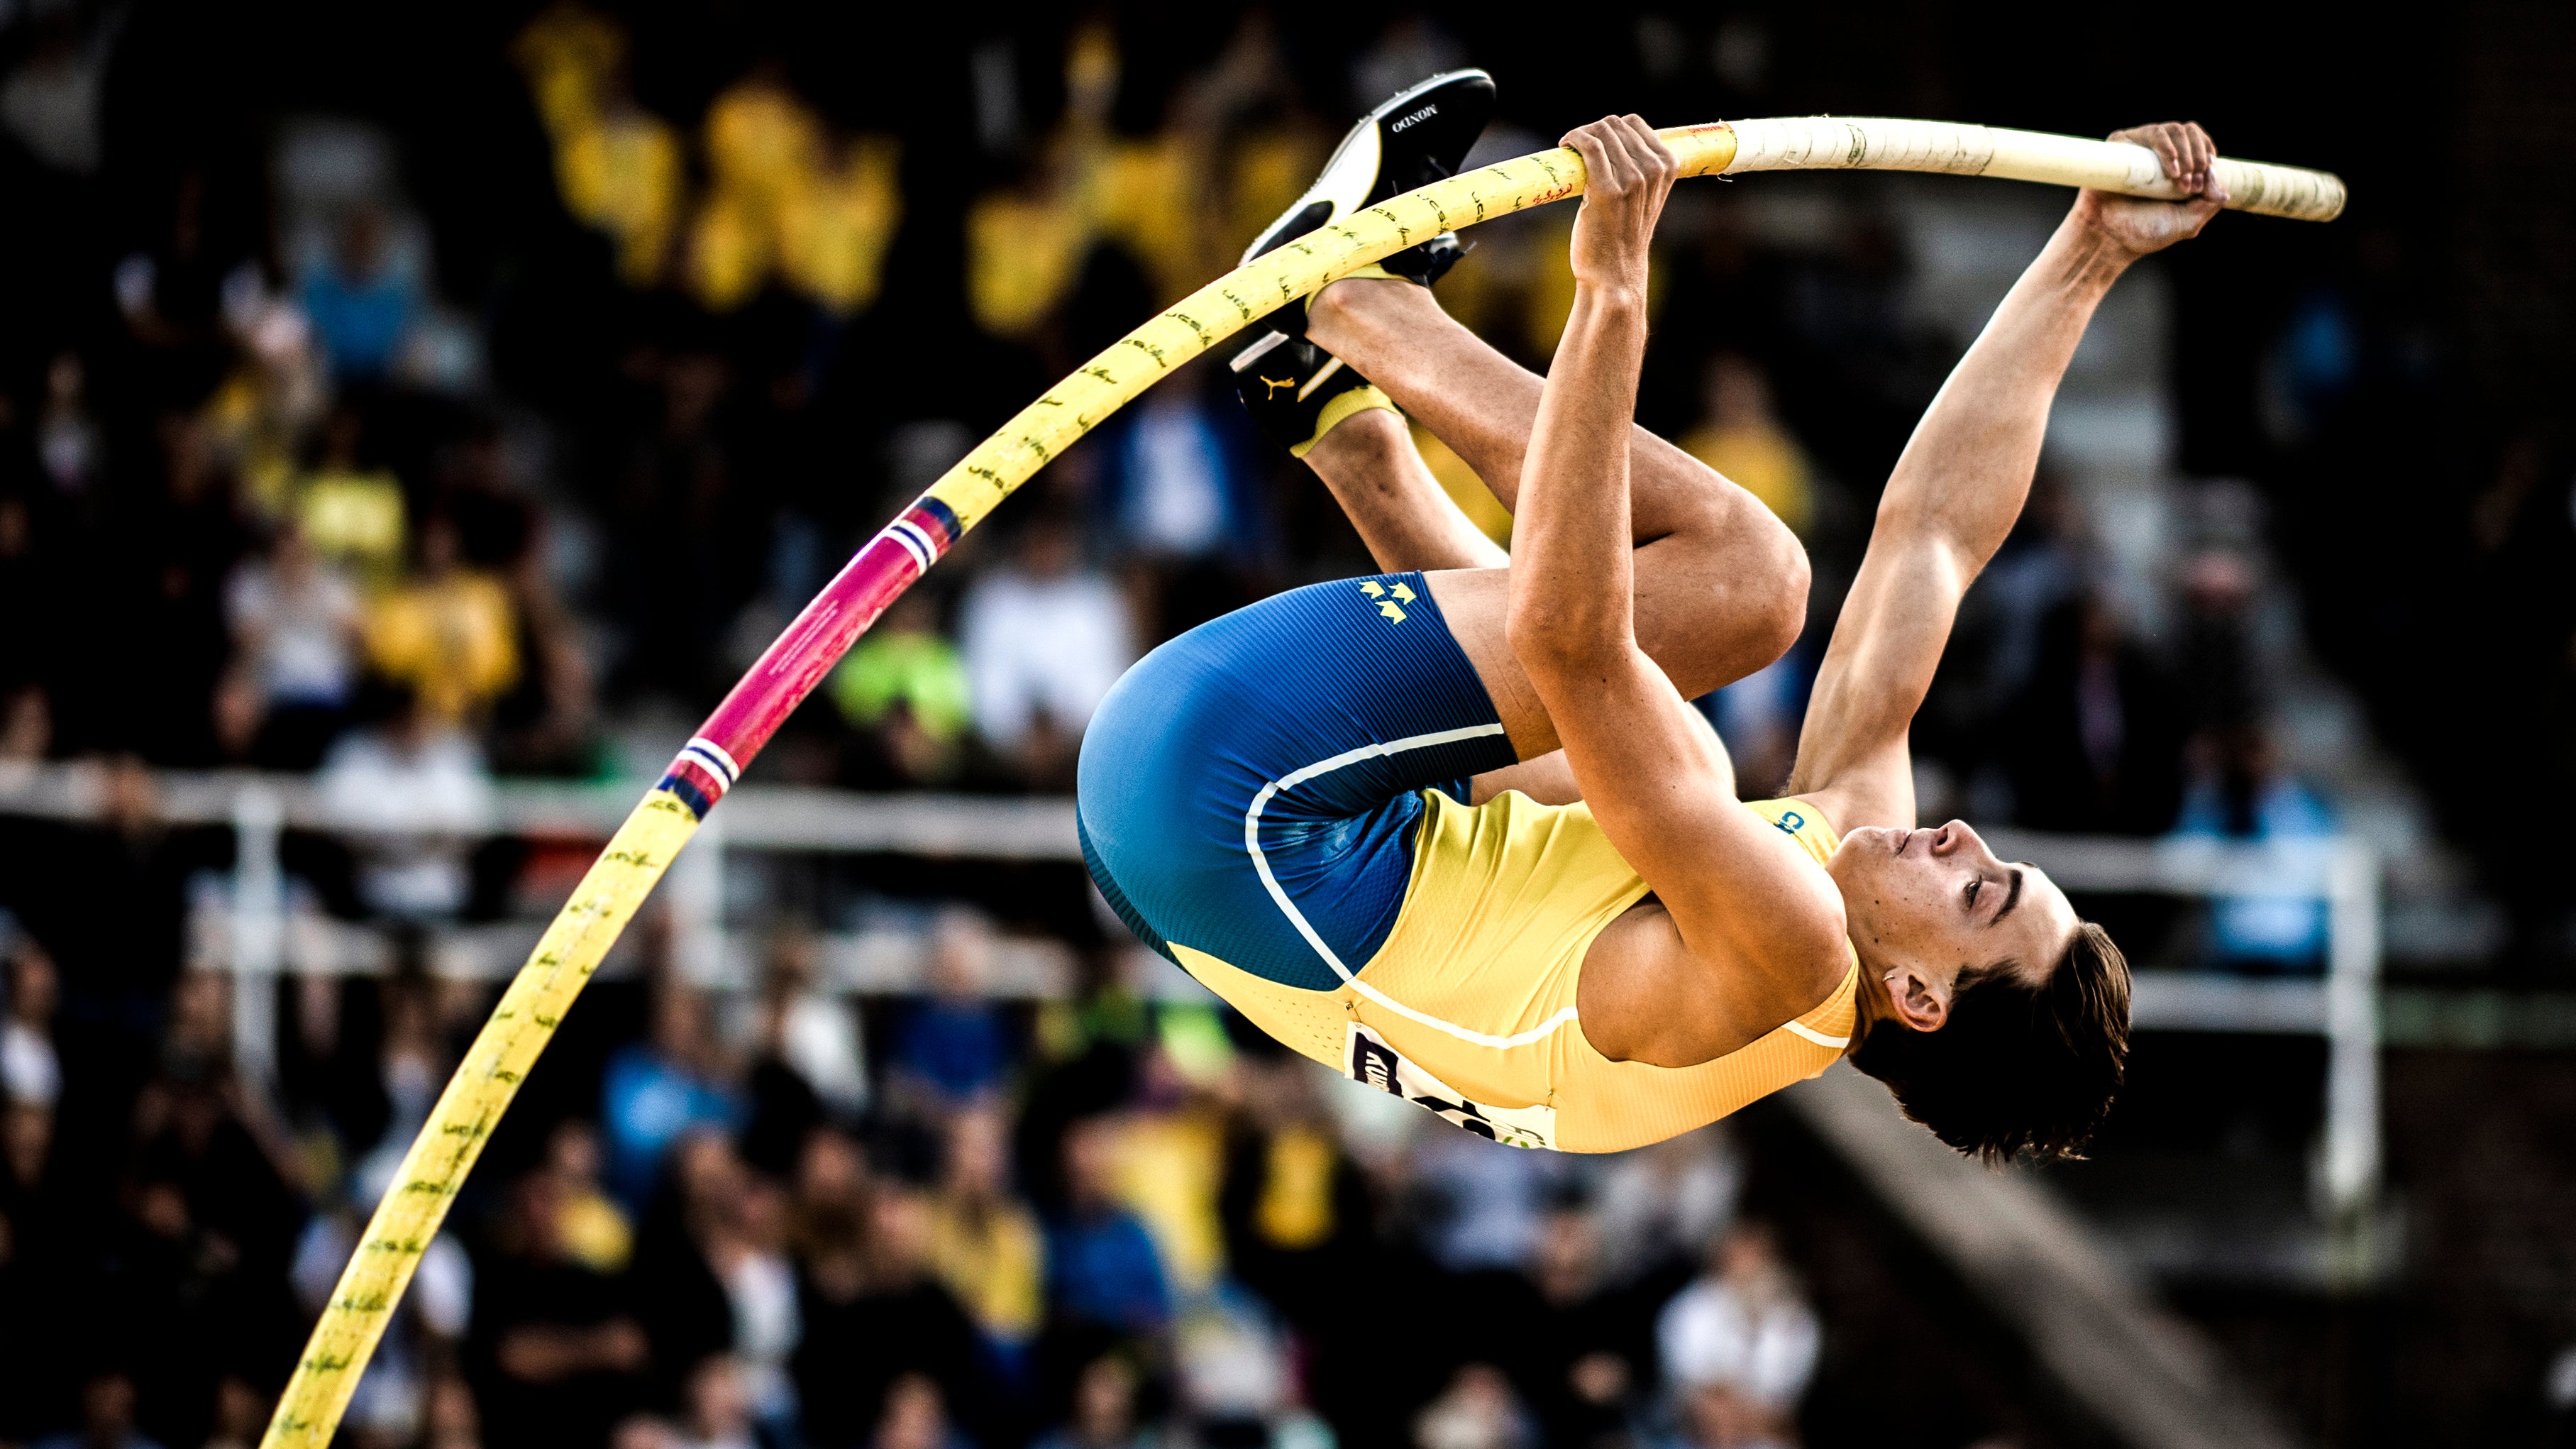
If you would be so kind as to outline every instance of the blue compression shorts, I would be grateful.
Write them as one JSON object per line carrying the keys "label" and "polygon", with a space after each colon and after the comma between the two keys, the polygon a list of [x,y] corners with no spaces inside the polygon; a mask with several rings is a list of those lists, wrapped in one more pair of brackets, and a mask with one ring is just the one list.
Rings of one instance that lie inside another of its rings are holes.
{"label": "blue compression shorts", "polygon": [[1355,969],[1372,958],[1395,924],[1407,890],[1425,788],[1465,803],[1468,776],[1516,763],[1491,700],[1417,572],[1317,584],[1273,597],[1205,624],[1159,647],[1121,677],[1087,727],[1078,764],[1078,820],[1086,866],[1110,905],[1141,941],[1169,958],[1175,941],[1282,985],[1330,991],[1342,981],[1278,903],[1283,896],[1337,958]]}

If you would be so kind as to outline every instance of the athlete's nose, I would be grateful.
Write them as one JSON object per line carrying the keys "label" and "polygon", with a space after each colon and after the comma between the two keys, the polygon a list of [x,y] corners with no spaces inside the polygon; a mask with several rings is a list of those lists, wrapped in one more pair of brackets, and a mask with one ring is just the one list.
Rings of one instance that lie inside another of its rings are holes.
{"label": "athlete's nose", "polygon": [[1942,825],[1932,841],[1932,852],[1937,855],[1967,852],[1984,852],[1984,842],[1971,826],[1961,820],[1954,819]]}

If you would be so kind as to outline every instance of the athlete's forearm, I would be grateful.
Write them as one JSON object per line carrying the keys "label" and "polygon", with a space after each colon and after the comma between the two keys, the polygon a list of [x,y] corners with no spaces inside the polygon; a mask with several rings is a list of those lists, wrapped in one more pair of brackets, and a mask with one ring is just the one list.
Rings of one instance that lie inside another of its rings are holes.
{"label": "athlete's forearm", "polygon": [[1564,137],[1583,159],[1587,178],[1567,257],[1577,285],[1569,319],[1542,391],[1517,503],[1506,636],[1544,699],[1556,683],[1597,681],[1637,658],[1630,531],[1631,479],[1628,441],[1646,335],[1646,306],[1653,230],[1678,169],[1670,150],[1634,115],[1606,118]]}
{"label": "athlete's forearm", "polygon": [[1813,690],[1790,785],[1793,794],[1840,788],[1854,797],[1837,801],[1837,825],[1911,823],[1913,803],[1904,747],[1910,720],[1926,695],[1965,590],[2010,530],[2030,488],[2054,391],[2099,300],[2126,265],[2127,256],[2070,216],[2007,296],[1957,367],[1909,441],[1883,496],[1871,541],[1844,605]]}
{"label": "athlete's forearm", "polygon": [[1508,626],[1513,646],[1533,673],[1556,662],[1633,648],[1628,435],[1646,333],[1644,298],[1623,288],[1578,284],[1575,302],[1542,393],[1515,519]]}
{"label": "athlete's forearm", "polygon": [[[2145,201],[2086,190],[1954,371],[1906,447],[1882,500],[1873,536],[1846,600],[1813,689],[1790,785],[1791,793],[1816,793],[1842,829],[1859,824],[1912,824],[1915,808],[1907,743],[1912,717],[1929,690],[1964,592],[2005,538],[2025,501],[2043,441],[2052,397],[2099,302],[2132,260],[2195,235],[2226,199],[2217,191],[2176,202]],[[2192,155],[2214,154],[2196,128],[2165,126],[2141,134],[2165,155],[2168,174],[2187,185],[2193,171],[2176,150],[2182,140],[2197,138]]]}
{"label": "athlete's forearm", "polygon": [[1973,577],[2007,536],[2025,501],[2038,460],[2055,391],[2100,301],[2133,257],[2084,221],[2080,213],[2071,213],[2012,289],[1954,370],[1908,442],[1882,497],[1872,544],[1932,540],[1951,550],[1965,577]]}

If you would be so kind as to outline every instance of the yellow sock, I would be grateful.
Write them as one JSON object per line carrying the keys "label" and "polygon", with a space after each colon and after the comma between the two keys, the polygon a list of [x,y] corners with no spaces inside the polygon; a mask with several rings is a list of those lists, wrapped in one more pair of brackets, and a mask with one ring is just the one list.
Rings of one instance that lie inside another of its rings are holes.
{"label": "yellow sock", "polygon": [[1358,413],[1373,409],[1382,409],[1402,415],[1386,394],[1374,384],[1369,384],[1350,389],[1331,398],[1319,413],[1315,430],[1308,440],[1290,449],[1292,457],[1302,459],[1328,433],[1343,420]]}

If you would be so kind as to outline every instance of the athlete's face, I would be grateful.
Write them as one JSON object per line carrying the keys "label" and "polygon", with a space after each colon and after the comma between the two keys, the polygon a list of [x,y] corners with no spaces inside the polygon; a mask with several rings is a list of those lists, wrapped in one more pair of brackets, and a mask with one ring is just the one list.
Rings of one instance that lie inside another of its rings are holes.
{"label": "athlete's face", "polygon": [[1956,820],[1935,828],[1862,827],[1845,836],[1829,867],[1844,897],[1850,933],[1866,972],[1884,982],[1893,1013],[1917,1030],[1938,1029],[1961,975],[2008,960],[2034,985],[2045,980],[2072,940],[2080,920],[2058,886],[2034,865],[2000,860],[1972,828]]}

